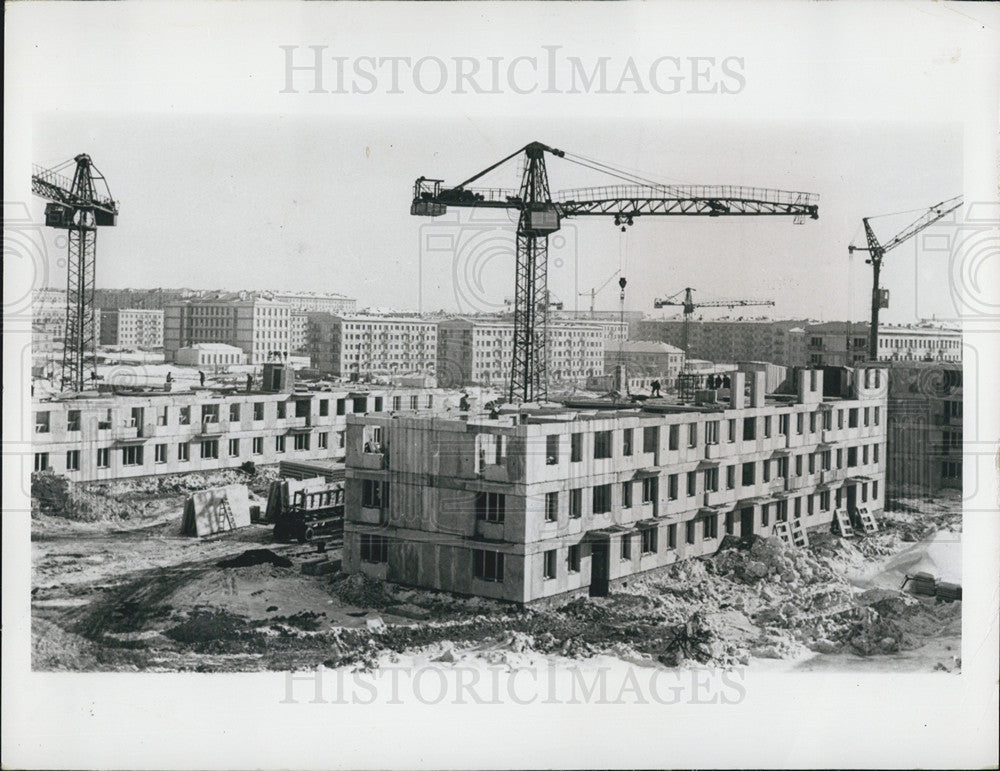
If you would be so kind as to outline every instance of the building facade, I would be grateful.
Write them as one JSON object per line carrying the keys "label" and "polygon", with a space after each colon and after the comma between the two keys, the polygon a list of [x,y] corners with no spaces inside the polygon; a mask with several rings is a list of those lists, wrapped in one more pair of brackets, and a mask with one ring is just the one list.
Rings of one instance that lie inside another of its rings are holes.
{"label": "building facade", "polygon": [[319,312],[337,315],[354,315],[357,311],[357,300],[344,295],[333,293],[295,292],[268,292],[263,295],[276,302],[283,303],[298,311],[307,312]]}
{"label": "building facade", "polygon": [[[740,360],[755,360],[770,361],[787,366],[801,366],[805,361],[792,361],[787,357],[796,355],[796,342],[801,340],[801,334],[796,335],[795,328],[801,330],[808,321],[762,319],[758,320],[732,319],[690,320],[689,325],[688,357],[716,362],[730,362]],[[661,341],[682,349],[684,345],[684,322],[680,319],[650,319],[638,323],[637,339]]]}
{"label": "building facade", "polygon": [[625,364],[629,378],[658,379],[663,388],[673,387],[677,377],[684,365],[684,353],[681,349],[663,342],[641,341],[626,341],[619,344],[621,348],[620,354],[617,346],[613,346],[606,350],[604,363],[605,373],[613,373],[620,361]]}
{"label": "building facade", "polygon": [[309,313],[307,341],[305,351],[309,355],[312,367],[341,378],[405,374],[435,374],[438,354],[438,322],[415,317],[359,316],[337,316],[324,313]]}
{"label": "building facade", "polygon": [[[961,330],[923,326],[901,326],[879,325],[878,360],[887,362],[940,361],[960,362],[962,358]],[[868,359],[868,323],[830,322],[810,325],[805,329],[806,351],[809,366],[835,365],[840,366],[853,366]]]}
{"label": "building facade", "polygon": [[888,427],[886,480],[889,494],[895,497],[932,494],[946,488],[961,489],[963,462],[963,407],[962,364],[955,362],[918,362],[894,361],[889,364]]}
{"label": "building facade", "polygon": [[266,299],[250,297],[242,300],[238,295],[167,303],[164,307],[164,353],[166,361],[173,361],[178,349],[201,343],[220,343],[237,347],[244,351],[250,364],[259,365],[276,358],[285,359],[291,352],[292,333],[291,310],[289,306]]}
{"label": "building facade", "polygon": [[446,394],[435,389],[405,389],[268,392],[238,392],[206,389],[187,392],[150,392],[140,395],[115,395],[37,400],[33,403],[34,432],[33,437],[34,471],[49,471],[83,482],[238,467],[247,461],[265,465],[291,461],[344,458],[346,419],[351,414],[398,412],[430,413],[441,408]]}
{"label": "building facade", "polygon": [[110,310],[106,309],[101,313],[100,334],[100,344],[105,345],[132,348],[147,348],[151,349],[163,347],[163,309],[145,309],[123,308]]}
{"label": "building facade", "polygon": [[174,359],[175,363],[179,365],[197,367],[212,367],[242,365],[247,364],[247,356],[240,348],[218,343],[200,343],[189,347],[178,349],[175,354]]}
{"label": "building facade", "polygon": [[[440,384],[455,387],[466,385],[481,385],[506,388],[510,378],[513,355],[513,320],[504,318],[483,318],[465,317],[439,321],[438,372]],[[609,320],[573,320],[565,319],[549,319],[546,352],[546,366],[550,386],[575,385],[589,377],[603,374],[605,354],[609,349],[617,350],[617,343],[627,338],[627,323]]]}
{"label": "building facade", "polygon": [[583,412],[539,410],[462,420],[361,416],[348,418],[344,569],[403,584],[524,603],[575,593],[604,594],[613,585],[680,560],[715,552],[724,536],[771,535],[776,523],[796,520],[805,528],[830,528],[836,510],[864,508],[878,515],[884,497],[886,380],[884,369],[855,370],[841,397],[824,397],[823,371],[799,371],[796,396],[765,396],[765,372],[753,375],[748,399],[744,390],[744,373],[734,372],[728,402]]}

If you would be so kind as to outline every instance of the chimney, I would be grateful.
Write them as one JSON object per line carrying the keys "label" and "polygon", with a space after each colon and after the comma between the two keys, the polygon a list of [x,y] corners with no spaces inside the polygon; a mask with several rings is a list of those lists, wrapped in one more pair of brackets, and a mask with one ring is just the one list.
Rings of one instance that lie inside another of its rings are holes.
{"label": "chimney", "polygon": [[731,384],[730,391],[730,405],[732,409],[743,409],[745,406],[745,373],[740,371],[736,371],[729,374]]}

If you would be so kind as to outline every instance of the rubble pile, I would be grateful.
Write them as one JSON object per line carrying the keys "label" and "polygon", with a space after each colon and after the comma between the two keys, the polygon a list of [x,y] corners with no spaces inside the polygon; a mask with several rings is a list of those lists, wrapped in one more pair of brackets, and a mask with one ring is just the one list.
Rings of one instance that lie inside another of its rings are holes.
{"label": "rubble pile", "polygon": [[100,520],[127,519],[135,512],[136,507],[114,497],[103,496],[83,489],[69,481],[65,477],[47,471],[33,473],[31,477],[31,498],[32,516],[47,515],[79,521],[92,522]]}

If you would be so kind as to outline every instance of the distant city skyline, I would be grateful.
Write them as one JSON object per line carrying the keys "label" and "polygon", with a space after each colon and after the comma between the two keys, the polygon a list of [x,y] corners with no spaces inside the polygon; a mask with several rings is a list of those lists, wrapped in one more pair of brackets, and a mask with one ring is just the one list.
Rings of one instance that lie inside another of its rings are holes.
{"label": "distant city skyline", "polygon": [[[550,246],[550,289],[567,309],[589,309],[590,291],[619,269],[628,277],[625,309],[652,313],[652,299],[694,286],[700,299],[740,297],[775,300],[775,308],[743,318],[867,319],[871,276],[861,254],[848,258],[847,245],[862,242],[861,217],[925,208],[962,191],[961,131],[949,124],[749,124],[617,121],[546,121],[545,131],[525,131],[510,119],[443,126],[427,120],[405,127],[304,117],[108,116],[52,116],[37,123],[34,159],[46,167],[86,150],[104,174],[120,207],[118,226],[100,233],[96,282],[100,287],[330,292],[356,298],[360,307],[383,307],[406,311],[497,311],[513,292],[512,224],[494,218],[484,225],[464,212],[436,220],[408,215],[413,180],[418,176],[440,177],[454,185],[534,139],[669,183],[753,185],[818,193],[820,219],[794,226],[789,218],[640,218],[625,235],[606,217],[567,219]],[[882,277],[893,298],[882,316],[885,323],[911,323],[923,318],[954,316],[947,255],[921,255],[918,267],[915,242],[889,253]],[[553,191],[619,182],[551,158],[548,170]],[[441,232],[460,245],[484,234],[483,248],[453,255],[426,247]],[[46,228],[50,288],[64,284],[56,232]],[[872,221],[881,238],[888,239],[919,214],[914,212]],[[503,167],[482,180],[485,185],[517,188],[519,169]],[[595,298],[597,310],[618,310],[618,291],[613,280]],[[44,203],[35,199],[31,211],[40,221]]]}

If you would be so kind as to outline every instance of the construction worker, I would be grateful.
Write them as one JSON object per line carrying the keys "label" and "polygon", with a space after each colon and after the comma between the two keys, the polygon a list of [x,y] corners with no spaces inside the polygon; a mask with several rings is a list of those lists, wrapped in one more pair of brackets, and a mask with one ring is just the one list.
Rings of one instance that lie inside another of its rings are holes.
{"label": "construction worker", "polygon": [[199,370],[200,385],[203,386],[205,385],[205,374],[204,372]]}
{"label": "construction worker", "polygon": [[248,373],[246,381],[246,391],[249,392],[252,390],[253,381],[253,377],[252,373]]}
{"label": "construction worker", "polygon": [[661,394],[661,384],[659,380],[653,380],[651,384],[651,397],[659,397]]}

